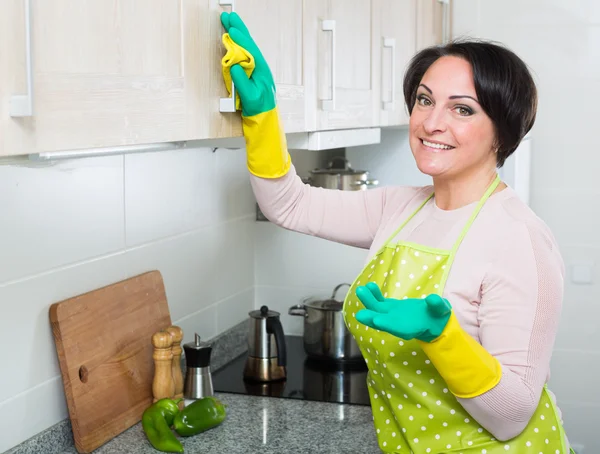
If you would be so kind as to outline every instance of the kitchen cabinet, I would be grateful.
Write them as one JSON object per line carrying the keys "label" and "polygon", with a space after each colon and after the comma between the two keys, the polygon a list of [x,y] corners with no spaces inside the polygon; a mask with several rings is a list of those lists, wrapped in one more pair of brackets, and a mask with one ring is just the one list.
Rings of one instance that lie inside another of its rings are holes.
{"label": "kitchen cabinet", "polygon": [[[235,0],[235,10],[242,18],[248,27],[254,39],[268,63],[276,83],[278,112],[287,133],[305,131],[306,121],[306,115],[304,75],[303,16],[303,0]],[[220,73],[218,83],[222,83],[222,77]]]}
{"label": "kitchen cabinet", "polygon": [[376,95],[376,108],[378,112],[378,125],[383,127],[388,126],[398,126],[408,124],[408,112],[404,105],[403,80],[408,63],[416,51],[417,24],[416,20],[417,4],[421,0],[373,0],[373,33],[372,48],[375,91]]}
{"label": "kitchen cabinet", "polygon": [[6,67],[2,81],[3,95],[4,154],[18,154],[34,152],[180,140],[186,137],[187,88],[184,41],[185,21],[194,2],[183,0],[44,0],[14,0],[1,3],[0,12],[8,23],[3,29],[4,57]]}
{"label": "kitchen cabinet", "polygon": [[432,45],[441,44],[448,41],[451,36],[451,16],[452,0],[417,0],[417,23],[416,27],[417,33],[417,50],[419,50]]}
{"label": "kitchen cabinet", "polygon": [[[305,102],[302,29],[302,0],[230,0],[85,0],[17,0],[0,4],[0,14],[7,26],[0,31],[3,46],[0,50],[3,71],[0,75],[0,93],[2,105],[0,156],[53,151],[243,136],[239,113],[220,112],[220,101],[228,97],[223,81],[220,62],[225,51],[222,41],[221,11],[231,11],[231,3],[243,17],[270,65],[277,84],[279,110],[287,132],[302,132],[305,127]],[[15,94],[26,108],[31,103],[31,112],[15,112]]]}
{"label": "kitchen cabinet", "polygon": [[372,7],[370,0],[304,0],[304,43],[306,95],[307,129],[311,131],[375,126],[376,116],[371,39],[372,33],[371,11]]}

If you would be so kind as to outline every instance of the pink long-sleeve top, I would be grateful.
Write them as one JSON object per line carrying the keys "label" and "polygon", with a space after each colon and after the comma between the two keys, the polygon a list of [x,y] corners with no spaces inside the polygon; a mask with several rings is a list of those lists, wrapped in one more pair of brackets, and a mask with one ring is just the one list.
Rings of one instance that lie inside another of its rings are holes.
{"label": "pink long-sleeve top", "polygon": [[[550,362],[562,304],[564,265],[553,235],[544,224],[510,187],[491,195],[459,247],[443,293],[450,302],[461,326],[502,364],[502,377],[497,386],[478,397],[458,400],[468,413],[499,440],[508,440],[523,431],[536,409],[541,392],[549,377]],[[263,179],[251,175],[251,183],[261,210],[270,221],[286,229],[369,250],[367,261],[371,258],[395,230],[433,191],[433,187],[382,187],[365,191],[337,191],[308,186],[302,183],[293,166],[286,175],[277,179]],[[450,211],[438,208],[433,197],[395,238],[436,248],[451,249],[478,202]]]}

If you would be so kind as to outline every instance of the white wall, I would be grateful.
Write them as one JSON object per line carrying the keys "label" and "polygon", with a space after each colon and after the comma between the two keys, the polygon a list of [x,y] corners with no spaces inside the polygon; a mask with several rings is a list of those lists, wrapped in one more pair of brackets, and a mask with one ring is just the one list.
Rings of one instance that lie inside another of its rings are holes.
{"label": "white wall", "polygon": [[209,338],[245,319],[254,304],[254,200],[247,175],[244,150],[218,150],[215,154],[207,148],[181,151],[59,161],[54,165],[24,167],[21,160],[3,161],[0,170],[0,318],[3,322],[0,337],[4,355],[0,376],[0,453],[68,417],[48,312],[52,303],[155,269],[163,274],[172,320],[183,328],[187,343],[196,331],[204,338]]}
{"label": "white wall", "polygon": [[[600,156],[597,127],[597,105],[600,98],[600,3],[596,0],[507,0],[500,2],[472,0],[454,0],[455,35],[477,36],[502,42],[520,55],[532,69],[539,89],[539,104],[538,115],[532,135],[531,206],[538,215],[547,222],[558,240],[568,272],[561,325],[554,352],[550,385],[555,392],[564,416],[567,432],[572,442],[584,444],[586,453],[600,452],[600,443],[594,421],[600,413],[600,393],[595,386],[600,380],[600,346],[593,341],[600,335],[600,304],[600,270],[597,265],[600,261],[600,210],[597,199],[600,194]],[[585,265],[593,275],[591,284],[576,284],[570,279],[574,265]]]}

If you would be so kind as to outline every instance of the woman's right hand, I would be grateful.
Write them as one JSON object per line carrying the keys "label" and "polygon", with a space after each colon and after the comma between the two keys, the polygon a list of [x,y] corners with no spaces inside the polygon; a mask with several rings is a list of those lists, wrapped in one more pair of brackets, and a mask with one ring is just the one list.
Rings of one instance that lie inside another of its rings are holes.
{"label": "woman's right hand", "polygon": [[[244,23],[236,12],[228,13],[224,12],[221,16],[222,25],[228,33],[224,35],[223,40],[226,45],[232,46],[228,51],[222,61],[225,84],[228,71],[239,95],[241,104],[243,126],[247,155],[247,163],[249,171],[258,177],[267,178],[279,178],[287,173],[291,164],[291,159],[288,152],[284,131],[279,118],[276,102],[276,89],[274,79],[267,63]],[[253,62],[245,61],[243,67],[234,60],[244,56],[244,52],[234,52],[240,48],[251,55]]]}

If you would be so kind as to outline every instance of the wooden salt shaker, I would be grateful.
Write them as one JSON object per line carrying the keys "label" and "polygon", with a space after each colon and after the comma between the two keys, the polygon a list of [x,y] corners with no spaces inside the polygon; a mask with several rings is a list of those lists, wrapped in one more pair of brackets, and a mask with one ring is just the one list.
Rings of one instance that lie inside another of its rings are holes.
{"label": "wooden salt shaker", "polygon": [[[183,332],[181,328],[173,325],[166,329],[171,335],[173,339],[172,351],[173,355],[172,366],[172,374],[174,385],[174,399],[183,399],[183,377],[181,365],[182,348],[181,344],[183,337]],[[183,408],[183,400],[179,406]]]}
{"label": "wooden salt shaker", "polygon": [[153,357],[155,366],[155,371],[152,388],[153,392],[153,403],[163,398],[172,398],[175,393],[175,384],[173,380],[172,371],[173,354],[172,350],[173,342],[173,336],[167,331],[159,331],[152,336],[152,343],[154,347]]}

